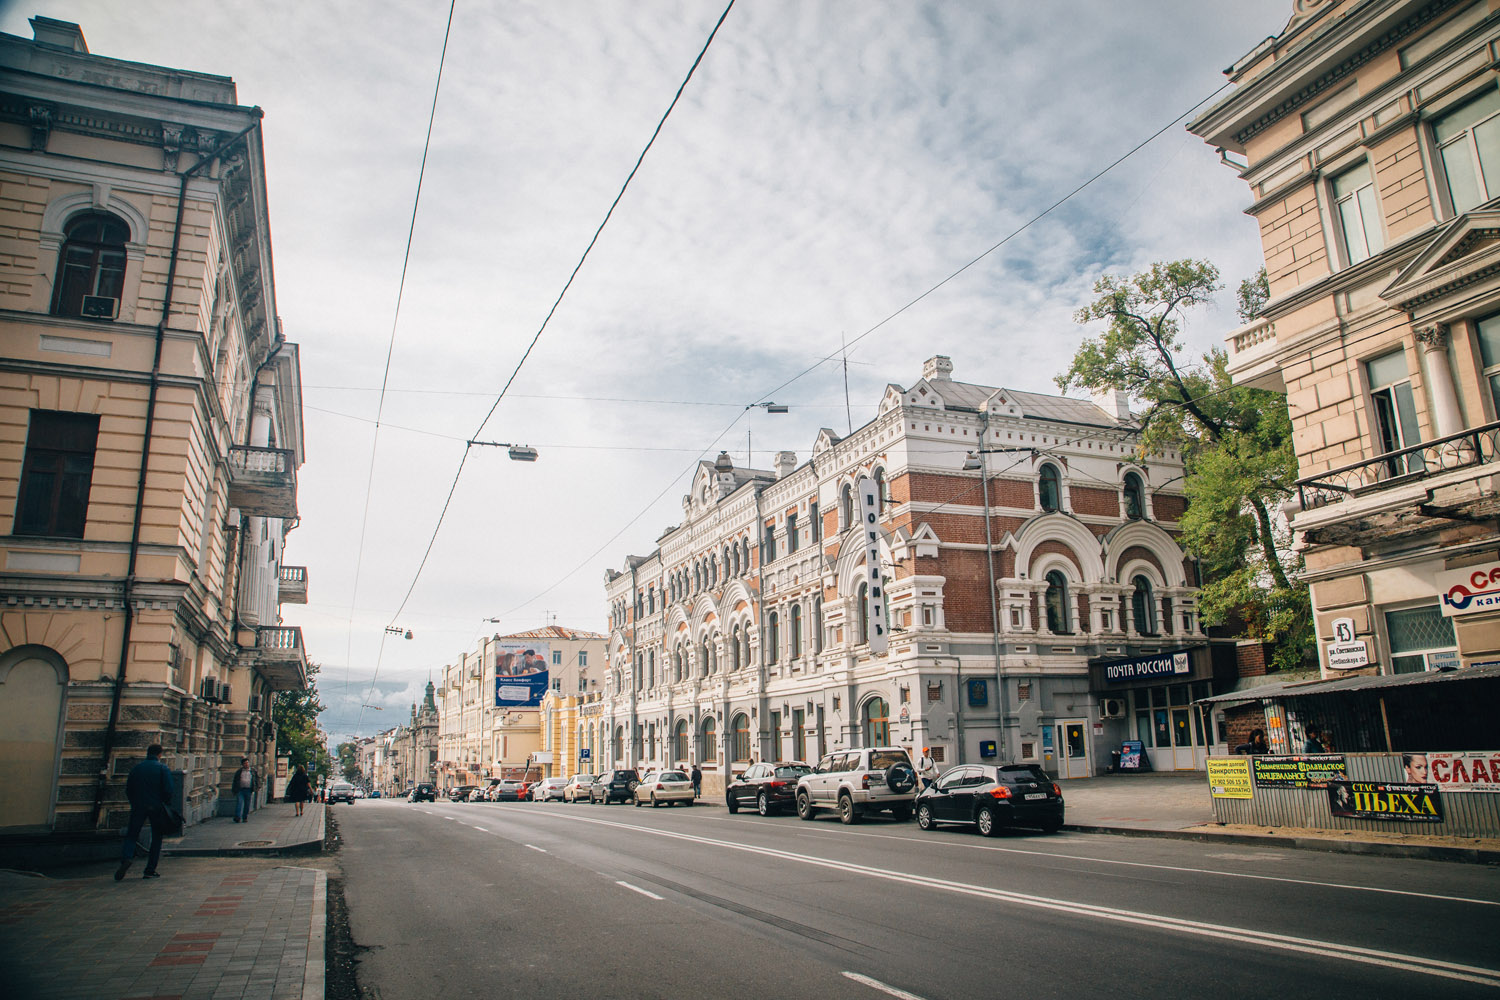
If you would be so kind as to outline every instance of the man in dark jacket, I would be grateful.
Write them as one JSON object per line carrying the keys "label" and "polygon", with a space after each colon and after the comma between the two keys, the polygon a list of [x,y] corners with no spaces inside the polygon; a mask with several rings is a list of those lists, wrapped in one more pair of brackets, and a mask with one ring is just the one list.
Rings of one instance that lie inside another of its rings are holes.
{"label": "man in dark jacket", "polygon": [[144,824],[150,822],[151,836],[146,868],[142,878],[159,878],[157,867],[161,852],[163,833],[167,819],[167,809],[173,798],[174,786],[171,772],[160,760],[163,748],[158,743],[147,747],[147,758],[133,767],[127,778],[126,793],[131,806],[130,818],[124,837],[120,864],[114,876],[116,881],[122,880],[131,865],[138,839]]}

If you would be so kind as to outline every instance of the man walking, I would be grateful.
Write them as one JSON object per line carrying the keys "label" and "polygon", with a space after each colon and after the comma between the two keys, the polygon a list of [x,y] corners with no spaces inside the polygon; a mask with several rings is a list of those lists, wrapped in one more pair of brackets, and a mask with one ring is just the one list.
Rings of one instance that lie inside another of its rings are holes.
{"label": "man walking", "polygon": [[702,772],[696,762],[692,767],[690,775],[693,791],[693,796],[695,800],[701,798]]}
{"label": "man walking", "polygon": [[158,743],[147,747],[147,758],[133,767],[127,776],[126,793],[131,806],[130,816],[122,847],[121,860],[114,877],[117,882],[124,878],[131,865],[138,839],[144,824],[150,822],[151,835],[146,868],[142,877],[149,879],[159,877],[157,870],[167,815],[167,808],[173,797],[174,786],[171,772],[160,760],[163,748]]}
{"label": "man walking", "polygon": [[254,793],[259,787],[259,776],[251,765],[249,757],[241,757],[239,767],[232,780],[232,785],[236,798],[234,822],[239,823],[248,821]]}

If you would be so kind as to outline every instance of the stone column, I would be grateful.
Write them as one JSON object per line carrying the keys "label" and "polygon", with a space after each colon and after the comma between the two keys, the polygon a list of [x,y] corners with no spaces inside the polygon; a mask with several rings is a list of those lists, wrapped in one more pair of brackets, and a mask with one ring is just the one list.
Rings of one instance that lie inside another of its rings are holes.
{"label": "stone column", "polygon": [[1447,352],[1449,330],[1445,323],[1416,328],[1414,332],[1422,353],[1435,432],[1440,439],[1461,432],[1464,426]]}

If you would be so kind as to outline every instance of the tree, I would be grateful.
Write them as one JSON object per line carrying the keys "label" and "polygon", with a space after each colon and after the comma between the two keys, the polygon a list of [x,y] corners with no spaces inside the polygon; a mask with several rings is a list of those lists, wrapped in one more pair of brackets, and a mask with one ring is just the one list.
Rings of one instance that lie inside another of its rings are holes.
{"label": "tree", "polygon": [[[1292,583],[1301,559],[1292,551],[1286,523],[1272,513],[1294,493],[1297,465],[1285,399],[1276,393],[1233,384],[1227,373],[1227,352],[1215,348],[1197,361],[1184,356],[1180,325],[1185,310],[1209,302],[1222,287],[1217,268],[1205,261],[1180,260],[1153,264],[1149,270],[1126,278],[1106,274],[1093,287],[1098,297],[1074,316],[1081,325],[1103,320],[1105,331],[1085,340],[1057,384],[1065,391],[1073,387],[1122,390],[1146,406],[1140,415],[1142,460],[1167,448],[1183,453],[1188,509],[1181,522],[1184,547],[1198,560],[1202,572],[1200,608],[1206,624],[1216,625],[1241,616],[1252,634],[1273,646],[1273,663],[1280,668],[1297,667],[1314,640],[1307,588]],[[1262,308],[1268,295],[1263,271],[1239,286],[1241,318],[1247,321]]]}
{"label": "tree", "polygon": [[338,745],[337,750],[337,756],[340,771],[345,779],[354,783],[361,775],[358,746],[352,742],[345,742]]}
{"label": "tree", "polygon": [[307,670],[309,683],[305,690],[292,690],[276,692],[272,704],[272,717],[277,729],[278,748],[289,756],[292,769],[301,764],[306,767],[310,776],[331,774],[326,739],[317,726],[317,717],[325,709],[319,699],[315,679],[321,667],[309,661]]}

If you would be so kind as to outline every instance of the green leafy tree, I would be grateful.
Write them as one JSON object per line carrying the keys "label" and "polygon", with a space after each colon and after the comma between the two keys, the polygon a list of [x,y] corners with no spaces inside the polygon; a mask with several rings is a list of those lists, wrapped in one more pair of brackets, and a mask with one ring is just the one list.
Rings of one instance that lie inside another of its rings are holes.
{"label": "green leafy tree", "polygon": [[[1181,522],[1184,546],[1199,562],[1203,578],[1199,604],[1206,624],[1215,625],[1239,616],[1252,634],[1273,646],[1273,662],[1281,669],[1298,666],[1313,642],[1308,590],[1292,582],[1301,560],[1292,551],[1284,522],[1272,513],[1293,494],[1297,465],[1285,399],[1280,394],[1233,384],[1227,373],[1227,353],[1218,348],[1197,359],[1187,356],[1180,337],[1183,311],[1208,302],[1222,289],[1217,268],[1205,261],[1180,260],[1155,264],[1147,271],[1128,277],[1105,275],[1093,287],[1098,297],[1074,316],[1080,324],[1105,323],[1102,334],[1085,339],[1058,383],[1061,388],[1119,389],[1142,403],[1140,458],[1169,449],[1183,454],[1188,509]],[[1265,304],[1268,293],[1263,272],[1239,286],[1241,315],[1247,321]]]}
{"label": "green leafy tree", "polygon": [[353,742],[345,742],[338,745],[337,750],[337,756],[340,772],[347,781],[354,782],[361,776],[358,747]]}
{"label": "green leafy tree", "polygon": [[325,709],[319,699],[315,679],[321,667],[310,661],[307,669],[309,683],[307,689],[276,692],[272,704],[272,717],[277,729],[277,737],[279,750],[288,755],[291,769],[301,765],[306,767],[309,774],[316,782],[317,776],[332,774],[325,736],[317,726],[317,717]]}

